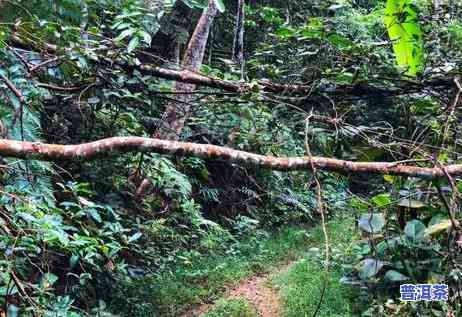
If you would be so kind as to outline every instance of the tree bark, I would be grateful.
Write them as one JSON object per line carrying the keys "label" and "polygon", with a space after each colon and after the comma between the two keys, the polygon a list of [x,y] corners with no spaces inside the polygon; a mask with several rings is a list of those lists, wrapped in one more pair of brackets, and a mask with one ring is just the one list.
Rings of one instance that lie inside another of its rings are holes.
{"label": "tree bark", "polygon": [[168,154],[182,156],[192,156],[204,159],[221,159],[231,163],[254,166],[275,170],[286,171],[302,170],[310,171],[314,165],[315,169],[330,171],[356,173],[377,173],[407,176],[430,179],[445,178],[449,175],[454,176],[462,175],[462,164],[457,164],[438,167],[422,167],[406,165],[402,162],[356,162],[323,157],[296,157],[286,158],[260,155],[219,146],[137,137],[114,137],[89,143],[74,145],[64,145],[48,144],[0,139],[0,156],[24,159],[31,159],[48,161],[59,160],[89,160],[101,157],[109,157],[124,153],[134,152]]}
{"label": "tree bark", "polygon": [[244,59],[244,30],[245,8],[245,0],[238,0],[238,5],[235,22],[235,31],[233,45],[232,60],[240,66],[241,75],[241,79],[244,80],[244,66],[245,68]]}
{"label": "tree bark", "polygon": [[[182,82],[176,82],[174,91],[180,91],[184,93],[178,96],[179,102],[173,102],[168,104],[161,120],[161,124],[155,136],[163,139],[174,140],[178,139],[187,119],[190,115],[191,109],[189,102],[191,96],[185,92],[193,92],[195,88],[194,84]],[[183,70],[195,72],[199,71],[203,61],[207,42],[212,24],[218,11],[214,0],[209,0],[208,6],[204,11],[199,20],[187,47],[181,66]]]}
{"label": "tree bark", "polygon": [[[182,93],[176,96],[178,100],[168,104],[163,114],[158,128],[152,137],[169,140],[177,140],[184,127],[185,123],[191,112],[190,95],[194,90],[196,86],[194,84],[181,81],[176,81],[174,91]],[[204,58],[207,42],[212,24],[218,11],[215,4],[215,0],[209,0],[208,6],[202,14],[190,39],[181,64],[182,72],[198,72],[202,64]],[[143,198],[152,189],[152,183],[148,178],[144,178],[138,185],[134,196],[139,200]]]}

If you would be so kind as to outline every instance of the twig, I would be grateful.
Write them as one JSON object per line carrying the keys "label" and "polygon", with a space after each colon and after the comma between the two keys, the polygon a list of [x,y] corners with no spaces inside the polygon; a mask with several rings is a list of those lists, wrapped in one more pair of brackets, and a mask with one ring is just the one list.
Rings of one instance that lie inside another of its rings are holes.
{"label": "twig", "polygon": [[450,111],[447,117],[447,118],[442,137],[442,141],[441,146],[445,146],[444,145],[448,137],[450,126],[450,121],[451,119],[454,115],[456,108],[459,103],[462,92],[462,86],[460,82],[460,77],[458,76],[454,78],[454,82],[456,85],[458,90],[455,97],[454,101],[449,109]]}
{"label": "twig", "polygon": [[0,73],[0,76],[10,90],[14,93],[21,103],[23,103],[25,102],[25,98],[19,90],[7,77]]}
{"label": "twig", "polygon": [[32,299],[24,288],[21,281],[19,279],[15,274],[14,271],[11,271],[10,273],[13,280],[20,294],[24,297],[26,297],[30,304],[36,309],[38,309],[38,304]]}
{"label": "twig", "polygon": [[18,99],[20,102],[19,108],[15,111],[13,118],[12,124],[12,128],[14,127],[18,118],[19,117],[21,128],[21,139],[24,140],[23,118],[24,105],[26,102],[26,100],[22,93],[19,90],[7,77],[2,74],[0,74],[1,79],[4,81],[7,86],[13,93]]}
{"label": "twig", "polygon": [[13,53],[23,64],[25,66],[28,73],[29,75],[31,72],[31,70],[30,65],[27,60],[12,47],[8,45],[7,46]]}
{"label": "twig", "polygon": [[38,82],[37,85],[39,87],[45,88],[58,91],[65,91],[69,92],[78,91],[82,89],[82,87],[76,86],[66,86],[66,87],[49,84]]}
{"label": "twig", "polygon": [[[318,211],[321,216],[321,223],[325,241],[325,268],[323,286],[321,292],[320,298],[314,313],[313,312],[313,317],[317,316],[323,302],[326,290],[328,285],[329,267],[329,261],[330,257],[329,250],[329,240],[327,232],[326,224],[325,219],[325,211],[323,206],[321,185],[318,176],[316,167],[311,160],[311,169],[313,173],[313,178],[316,184],[316,191],[318,207]],[[308,131],[310,115],[306,118],[305,137],[305,147],[307,155],[311,158],[312,156],[309,145],[308,138]]]}
{"label": "twig", "polygon": [[59,57],[56,57],[49,60],[45,61],[30,68],[30,73],[32,73],[41,68],[47,65],[57,61],[59,60]]}

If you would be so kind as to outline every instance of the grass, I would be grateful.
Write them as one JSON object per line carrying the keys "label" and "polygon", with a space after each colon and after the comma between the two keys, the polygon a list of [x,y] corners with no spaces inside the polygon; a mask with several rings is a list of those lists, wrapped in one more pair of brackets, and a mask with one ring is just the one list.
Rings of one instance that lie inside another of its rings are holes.
{"label": "grass", "polygon": [[[209,255],[196,256],[186,264],[178,265],[166,272],[137,281],[122,292],[123,300],[119,300],[120,306],[115,303],[111,305],[113,311],[123,316],[166,316],[179,316],[182,312],[203,302],[219,300],[211,312],[206,317],[238,316],[251,317],[255,316],[246,300],[227,299],[218,299],[225,289],[237,284],[241,280],[258,272],[267,272],[283,262],[298,260],[288,271],[274,276],[270,282],[280,290],[283,316],[288,317],[312,316],[318,302],[324,279],[324,270],[322,265],[324,240],[321,227],[317,227],[308,230],[295,227],[288,227],[272,234],[259,234],[233,244],[228,251]],[[352,217],[337,218],[328,222],[328,231],[333,252],[328,280],[328,287],[318,317],[335,316],[347,317],[357,315],[358,308],[353,305],[357,291],[339,283],[342,273],[341,263],[352,241],[357,238]]]}
{"label": "grass", "polygon": [[217,302],[213,310],[203,316],[204,317],[258,317],[256,313],[253,310],[250,304],[246,300],[242,299],[222,299]]}
{"label": "grass", "polygon": [[306,251],[310,244],[306,230],[295,227],[288,227],[271,234],[258,234],[253,237],[234,244],[227,252],[204,256],[194,257],[188,264],[180,265],[162,274],[145,278],[134,283],[130,282],[127,288],[122,290],[120,296],[124,299],[115,299],[111,306],[112,311],[124,316],[160,316],[164,317],[177,316],[187,309],[200,303],[217,299],[222,292],[228,287],[236,284],[241,280],[258,272],[266,272],[282,261],[288,261],[298,258]]}
{"label": "grass", "polygon": [[[319,226],[310,231],[313,240],[311,252],[308,253],[299,261],[286,272],[273,278],[272,283],[275,287],[279,288],[281,296],[283,317],[293,317],[312,316],[318,304],[324,280],[324,270],[321,263],[324,258],[323,251],[323,246],[324,240],[321,227]],[[317,315],[318,317],[337,316],[347,317],[350,316],[357,316],[357,309],[353,304],[358,295],[356,290],[341,284],[339,281],[342,275],[341,262],[342,257],[346,255],[348,249],[351,243],[357,236],[354,230],[354,222],[351,218],[336,218],[330,221],[327,226],[331,246],[334,252],[328,277],[328,285],[321,308]]]}

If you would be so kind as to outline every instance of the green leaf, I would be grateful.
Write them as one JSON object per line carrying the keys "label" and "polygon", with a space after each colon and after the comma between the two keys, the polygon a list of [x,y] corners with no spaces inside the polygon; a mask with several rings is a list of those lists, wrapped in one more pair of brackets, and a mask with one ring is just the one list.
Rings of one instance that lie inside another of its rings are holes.
{"label": "green leaf", "polygon": [[129,37],[133,35],[135,31],[135,29],[131,28],[129,29],[127,29],[122,32],[121,33],[120,35],[115,38],[115,41],[120,41],[126,38],[127,37]]}
{"label": "green leaf", "polygon": [[327,38],[330,43],[335,46],[339,49],[348,49],[354,46],[354,45],[353,41],[341,35],[337,34],[332,34]]}
{"label": "green leaf", "polygon": [[226,12],[225,11],[225,6],[223,0],[215,0],[215,4],[216,4],[218,10],[222,13]]}
{"label": "green leaf", "polygon": [[431,219],[428,224],[428,227],[438,224],[448,219],[446,215],[440,213],[435,215],[431,218]]}
{"label": "green leaf", "polygon": [[376,196],[375,195],[372,199],[372,202],[378,207],[383,207],[387,205],[391,204],[391,199],[389,194],[380,194]]}
{"label": "green leaf", "polygon": [[59,277],[51,273],[45,273],[43,276],[41,281],[42,285],[42,286],[47,287],[51,286],[57,282]]}
{"label": "green leaf", "polygon": [[367,212],[369,205],[364,201],[356,197],[352,197],[349,204],[351,207],[352,208],[358,210],[358,211]]}
{"label": "green leaf", "polygon": [[69,240],[68,235],[67,233],[61,230],[51,230],[49,229],[45,231],[44,239],[42,239],[46,242],[53,242],[57,240],[65,247],[69,244]]}
{"label": "green leaf", "polygon": [[406,224],[404,231],[407,238],[415,242],[421,241],[424,237],[426,228],[423,222],[419,220],[412,220]]}
{"label": "green leaf", "polygon": [[28,213],[22,212],[18,213],[17,216],[21,218],[27,222],[30,223],[37,221],[37,218],[32,215]]}
{"label": "green leaf", "polygon": [[393,270],[388,270],[385,274],[384,279],[389,282],[399,282],[409,280],[410,278],[397,271]]}
{"label": "green leaf", "polygon": [[80,257],[79,255],[75,254],[73,254],[70,259],[70,263],[69,264],[71,269],[72,269],[78,264]]}
{"label": "green leaf", "polygon": [[396,182],[397,178],[396,176],[392,175],[384,175],[383,177],[385,181],[391,184],[394,184]]}
{"label": "green leaf", "polygon": [[439,223],[430,225],[429,223],[429,227],[425,230],[425,232],[424,236],[428,238],[429,237],[436,235],[444,231],[446,231],[453,226],[451,220],[447,219],[446,220],[442,220]]}
{"label": "green leaf", "polygon": [[102,219],[99,213],[96,209],[92,208],[91,208],[87,210],[89,215],[90,215],[92,219],[96,221],[97,223],[101,223],[102,221]]}
{"label": "green leaf", "polygon": [[381,261],[376,259],[372,259],[368,258],[360,262],[359,275],[360,278],[364,280],[368,279],[378,274],[378,273],[382,268],[385,264]]}
{"label": "green leaf", "polygon": [[127,51],[130,53],[138,47],[139,43],[139,38],[137,37],[133,37],[130,41],[127,48]]}
{"label": "green leaf", "polygon": [[128,239],[128,243],[134,242],[135,241],[139,239],[142,235],[142,233],[141,232],[137,232]]}
{"label": "green leaf", "polygon": [[399,206],[413,209],[417,209],[421,208],[426,207],[426,204],[424,202],[417,200],[406,198],[405,199],[401,199],[398,203]]}
{"label": "green leaf", "polygon": [[142,36],[143,40],[147,45],[151,45],[152,39],[151,35],[148,33],[144,31],[142,31],[140,35]]}
{"label": "green leaf", "polygon": [[17,306],[13,304],[9,304],[11,305],[8,305],[7,314],[8,317],[18,317],[19,315],[20,308]]}
{"label": "green leaf", "polygon": [[393,48],[396,58],[399,67],[406,71],[406,74],[413,77],[422,72],[424,64],[424,52],[422,35],[422,31],[418,22],[418,18],[417,13],[412,5],[413,0],[388,0],[385,12],[384,22],[388,32],[390,40],[393,42]]}
{"label": "green leaf", "polygon": [[[10,287],[9,288],[5,286],[4,287],[0,287],[0,296],[9,296],[14,295],[18,293],[17,287],[16,286]],[[8,291],[8,295],[7,293]]]}
{"label": "green leaf", "polygon": [[291,28],[289,27],[283,26],[279,28],[275,31],[275,34],[282,38],[289,38],[294,36],[296,32]]}
{"label": "green leaf", "polygon": [[358,221],[358,225],[360,229],[369,233],[378,233],[382,230],[385,225],[385,219],[383,214],[363,214]]}
{"label": "green leaf", "polygon": [[183,4],[184,2],[188,7],[193,8],[205,9],[206,8],[208,3],[207,0],[183,0]]}

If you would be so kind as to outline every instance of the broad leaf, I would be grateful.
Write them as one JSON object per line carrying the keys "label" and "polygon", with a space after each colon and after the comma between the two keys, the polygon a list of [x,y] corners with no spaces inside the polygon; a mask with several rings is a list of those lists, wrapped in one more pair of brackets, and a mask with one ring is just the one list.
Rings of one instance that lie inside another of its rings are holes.
{"label": "broad leaf", "polygon": [[372,202],[378,207],[383,207],[387,205],[391,204],[391,199],[389,194],[381,194],[377,195],[372,198]]}
{"label": "broad leaf", "polygon": [[385,225],[385,219],[383,215],[384,214],[363,214],[358,221],[358,225],[360,229],[369,233],[378,233],[382,230]]}
{"label": "broad leaf", "polygon": [[216,3],[217,8],[221,13],[225,12],[225,8],[224,1],[222,0],[215,0],[215,5]]}
{"label": "broad leaf", "polygon": [[426,207],[426,204],[424,202],[417,200],[406,198],[405,199],[401,199],[398,203],[399,206],[413,209],[417,209],[421,208]]}
{"label": "broad leaf", "polygon": [[442,221],[436,224],[434,224],[428,227],[425,231],[424,236],[426,237],[430,237],[438,234],[442,232],[447,230],[452,227],[452,223],[451,220],[445,219],[447,220],[442,220]]}
{"label": "broad leaf", "polygon": [[412,220],[406,224],[404,231],[407,238],[415,242],[421,241],[424,237],[426,228],[423,222],[419,220]]}
{"label": "broad leaf", "polygon": [[413,5],[411,0],[388,0],[385,12],[384,22],[388,32],[390,40],[393,42],[393,48],[396,58],[399,67],[406,71],[406,74],[413,77],[422,72],[424,64],[424,54],[422,32],[418,20],[417,13]]}
{"label": "broad leaf", "polygon": [[195,8],[204,9],[206,8],[208,3],[207,0],[183,0],[183,4],[184,3],[191,8]]}
{"label": "broad leaf", "polygon": [[359,276],[361,279],[365,280],[377,275],[384,265],[385,264],[381,261],[376,259],[371,259],[369,258],[364,260],[360,263]]}
{"label": "broad leaf", "polygon": [[127,51],[130,53],[138,47],[139,43],[139,38],[137,37],[133,37],[130,41],[127,48]]}
{"label": "broad leaf", "polygon": [[128,240],[128,243],[131,243],[139,239],[142,235],[142,233],[140,232],[136,232],[135,234],[131,236]]}
{"label": "broad leaf", "polygon": [[393,282],[399,282],[409,280],[410,278],[397,271],[393,270],[388,270],[385,274],[384,278],[386,281]]}
{"label": "broad leaf", "polygon": [[43,276],[41,281],[42,287],[47,288],[51,286],[57,282],[59,277],[54,274],[50,273],[45,273]]}

